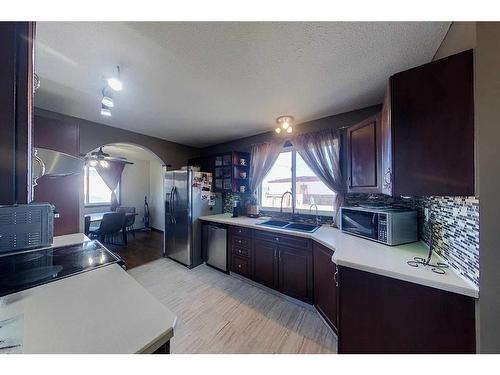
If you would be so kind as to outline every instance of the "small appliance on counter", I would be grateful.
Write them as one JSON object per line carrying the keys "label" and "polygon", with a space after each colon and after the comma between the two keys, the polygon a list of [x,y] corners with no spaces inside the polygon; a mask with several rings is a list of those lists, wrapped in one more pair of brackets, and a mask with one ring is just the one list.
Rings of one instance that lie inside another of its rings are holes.
{"label": "small appliance on counter", "polygon": [[354,207],[341,207],[341,213],[340,228],[342,232],[354,235],[391,246],[414,242],[418,240],[417,225],[417,211],[401,208],[376,208]]}
{"label": "small appliance on counter", "polygon": [[31,203],[29,204],[0,206],[0,255],[9,252],[13,252],[41,247],[51,246],[53,241],[54,227],[54,206],[48,203]]}

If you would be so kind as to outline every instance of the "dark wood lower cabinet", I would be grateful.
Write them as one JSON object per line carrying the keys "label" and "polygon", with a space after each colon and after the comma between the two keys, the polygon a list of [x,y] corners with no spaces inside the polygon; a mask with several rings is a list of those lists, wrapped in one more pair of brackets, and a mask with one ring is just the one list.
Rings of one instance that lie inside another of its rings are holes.
{"label": "dark wood lower cabinet", "polygon": [[338,353],[475,353],[475,302],[473,298],[349,268],[339,266],[338,345]]}
{"label": "dark wood lower cabinet", "polygon": [[313,272],[312,255],[311,251],[305,251],[280,245],[278,248],[279,280],[279,291],[282,293],[303,301],[309,303],[313,303]]}
{"label": "dark wood lower cabinet", "polygon": [[258,283],[315,306],[326,322],[338,334],[338,353],[475,353],[475,299],[469,297],[342,266],[336,266],[331,259],[333,251],[323,245],[301,237],[287,236],[271,232],[230,227],[230,238],[231,270],[251,279]]}
{"label": "dark wood lower cabinet", "polygon": [[278,276],[278,245],[271,242],[254,239],[253,260],[253,280],[261,284],[274,289],[277,289]]}
{"label": "dark wood lower cabinet", "polygon": [[328,248],[317,243],[314,243],[313,248],[313,260],[314,278],[313,282],[314,288],[314,305],[318,311],[333,330],[337,333],[337,299],[338,295],[336,279],[337,266],[330,260],[334,252]]}

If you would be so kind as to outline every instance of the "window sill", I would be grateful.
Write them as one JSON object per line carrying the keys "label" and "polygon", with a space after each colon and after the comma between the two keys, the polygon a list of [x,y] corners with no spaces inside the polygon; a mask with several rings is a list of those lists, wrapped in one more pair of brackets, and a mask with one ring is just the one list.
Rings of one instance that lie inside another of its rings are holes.
{"label": "window sill", "polygon": [[111,203],[97,203],[93,204],[86,204],[85,203],[84,208],[91,208],[102,207],[111,206]]}

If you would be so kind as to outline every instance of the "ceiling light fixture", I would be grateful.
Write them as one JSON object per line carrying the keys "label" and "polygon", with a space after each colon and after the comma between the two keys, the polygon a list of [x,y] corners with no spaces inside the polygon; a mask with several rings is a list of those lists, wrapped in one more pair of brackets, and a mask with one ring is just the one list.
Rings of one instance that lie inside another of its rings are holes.
{"label": "ceiling light fixture", "polygon": [[117,66],[117,76],[115,77],[111,77],[107,79],[107,83],[109,87],[115,91],[121,91],[123,87],[123,85],[120,79],[119,80],[120,74],[120,68],[121,67]]}
{"label": "ceiling light fixture", "polygon": [[280,134],[282,130],[289,134],[293,132],[293,127],[292,127],[294,120],[294,116],[285,115],[281,116],[276,119],[276,123],[278,126],[275,130],[276,134]]}
{"label": "ceiling light fixture", "polygon": [[109,108],[115,107],[114,106],[113,96],[112,93],[108,92],[107,93],[105,89],[103,89],[102,92],[103,95],[101,103],[105,106]]}
{"label": "ceiling light fixture", "polygon": [[101,114],[102,116],[111,117],[112,115],[111,110],[107,107],[104,105],[102,105],[101,108]]}

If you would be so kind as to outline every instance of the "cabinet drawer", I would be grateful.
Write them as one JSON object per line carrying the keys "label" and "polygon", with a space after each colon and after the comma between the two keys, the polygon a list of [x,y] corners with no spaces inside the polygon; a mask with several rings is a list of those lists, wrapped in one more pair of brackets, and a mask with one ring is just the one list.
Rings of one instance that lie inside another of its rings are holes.
{"label": "cabinet drawer", "polygon": [[242,247],[236,246],[232,246],[232,254],[234,254],[243,257],[250,257],[250,250],[251,249]]}
{"label": "cabinet drawer", "polygon": [[264,231],[254,231],[254,237],[260,239],[273,242],[277,244],[284,245],[297,248],[303,250],[307,250],[311,251],[312,246],[310,240],[305,238],[290,236]]}
{"label": "cabinet drawer", "polygon": [[247,258],[242,257],[233,254],[232,257],[232,262],[231,271],[243,275],[241,276],[250,277],[250,260]]}
{"label": "cabinet drawer", "polygon": [[234,235],[247,237],[251,237],[252,233],[252,229],[248,228],[241,227],[237,226],[230,226],[230,231],[229,229],[230,234]]}
{"label": "cabinet drawer", "polygon": [[249,238],[237,236],[232,235],[234,236],[231,236],[231,243],[233,248],[237,248],[236,247],[243,249],[250,250],[251,248],[251,239]]}

